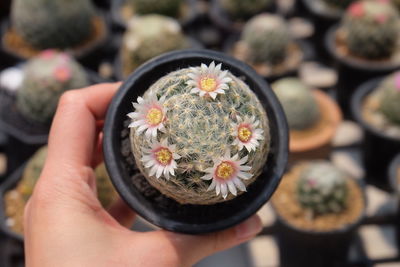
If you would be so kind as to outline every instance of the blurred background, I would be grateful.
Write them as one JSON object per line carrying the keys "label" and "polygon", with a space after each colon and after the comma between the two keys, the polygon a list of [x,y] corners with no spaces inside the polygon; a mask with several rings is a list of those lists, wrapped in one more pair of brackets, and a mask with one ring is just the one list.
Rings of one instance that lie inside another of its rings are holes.
{"label": "blurred background", "polygon": [[[400,1],[396,0],[92,0],[0,0],[0,266],[24,266],[22,221],[24,205],[30,196],[44,163],[49,129],[60,95],[67,90],[104,82],[123,80],[144,62],[166,52],[191,48],[221,51],[249,64],[268,82],[282,103],[290,127],[290,155],[286,174],[271,201],[259,211],[265,229],[252,241],[203,260],[195,266],[271,267],[286,266],[400,266],[399,246],[400,238],[399,184],[400,180],[400,71]],[[103,164],[96,169],[98,197],[105,208],[117,197]],[[139,231],[149,231],[155,228],[140,218],[132,228]]]}

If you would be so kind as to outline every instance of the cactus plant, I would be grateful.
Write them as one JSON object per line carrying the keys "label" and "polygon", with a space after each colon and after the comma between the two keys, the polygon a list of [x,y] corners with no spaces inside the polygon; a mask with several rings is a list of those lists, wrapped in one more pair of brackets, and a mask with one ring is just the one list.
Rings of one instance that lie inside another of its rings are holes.
{"label": "cactus plant", "polygon": [[104,163],[101,163],[95,170],[96,181],[97,193],[98,198],[104,208],[108,208],[114,201],[117,197],[117,193],[114,188],[112,184]]}
{"label": "cactus plant", "polygon": [[50,122],[55,112],[61,94],[67,90],[85,87],[89,84],[86,74],[82,67],[73,59],[65,53],[57,52],[53,50],[46,50],[28,62],[25,67],[24,72],[24,78],[21,86],[17,93],[16,106],[20,113],[29,119],[42,123],[46,123]]}
{"label": "cactus plant", "polygon": [[224,10],[232,17],[235,18],[244,19],[244,18],[252,16],[263,11],[269,7],[273,4],[273,0],[249,0],[245,1],[241,0],[218,0],[219,4],[222,8]]}
{"label": "cactus plant", "polygon": [[95,13],[94,8],[90,0],[71,0],[67,1],[63,0],[14,0],[12,5],[11,18],[12,24],[17,34],[21,36],[26,42],[35,48],[41,50],[51,48],[55,48],[64,49],[76,46],[81,44],[90,38],[93,33],[93,17]]}
{"label": "cactus plant", "polygon": [[132,121],[129,126],[131,130],[130,134],[131,146],[138,167],[149,183],[165,195],[181,203],[200,204],[204,205],[216,203],[231,199],[242,193],[256,178],[262,171],[269,149],[269,133],[268,120],[264,109],[256,96],[244,82],[226,70],[221,70],[222,66],[213,62],[209,66],[205,64],[175,71],[159,79],[133,105],[135,110],[127,115]]}
{"label": "cactus plant", "polygon": [[336,8],[343,10],[345,10],[351,3],[355,1],[356,0],[319,0],[325,2],[328,6]]}
{"label": "cactus plant", "polygon": [[349,6],[343,19],[342,25],[343,31],[345,34],[345,42],[349,51],[353,54],[360,57],[368,59],[380,59],[390,57],[396,49],[399,37],[399,15],[396,9],[387,1],[358,1]]}
{"label": "cactus plant", "polygon": [[159,14],[167,16],[176,17],[178,17],[181,6],[183,4],[183,0],[165,0],[161,1],[155,0],[129,0],[129,4],[133,7],[134,12],[141,15],[148,14]]}
{"label": "cactus plant", "polygon": [[340,213],[345,207],[346,209],[348,192],[346,178],[346,174],[328,162],[324,161],[317,161],[315,162],[311,162],[300,174],[297,186],[297,194],[299,203],[302,207],[311,211],[314,216],[316,215],[330,213]]}
{"label": "cactus plant", "polygon": [[123,38],[122,56],[123,74],[127,75],[143,63],[148,60],[163,53],[175,50],[183,49],[190,47],[182,31],[180,26],[174,19],[159,15],[147,15],[145,16],[132,18],[128,24],[128,29]]}
{"label": "cactus plant", "polygon": [[381,85],[379,90],[380,100],[380,110],[385,117],[390,121],[396,124],[400,125],[400,72],[396,72],[391,75],[383,81]]}
{"label": "cactus plant", "polygon": [[281,63],[287,57],[288,46],[291,42],[291,38],[289,30],[284,20],[279,15],[261,14],[256,16],[246,23],[243,33],[241,38],[248,48],[248,60],[255,63],[264,62],[273,65]]}
{"label": "cactus plant", "polygon": [[303,130],[308,128],[312,126],[319,120],[320,116],[320,112],[318,104],[315,98],[311,89],[306,86],[303,82],[296,78],[284,78],[279,80],[272,84],[272,87],[282,105],[288,121],[289,127],[292,130]]}

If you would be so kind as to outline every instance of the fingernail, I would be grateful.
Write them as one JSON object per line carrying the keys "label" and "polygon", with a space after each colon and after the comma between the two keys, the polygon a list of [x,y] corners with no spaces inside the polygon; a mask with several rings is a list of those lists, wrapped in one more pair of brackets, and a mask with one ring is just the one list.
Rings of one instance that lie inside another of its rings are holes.
{"label": "fingernail", "polygon": [[236,236],[238,240],[243,240],[251,238],[257,234],[262,230],[262,225],[259,216],[256,215],[254,216],[237,226],[236,227]]}

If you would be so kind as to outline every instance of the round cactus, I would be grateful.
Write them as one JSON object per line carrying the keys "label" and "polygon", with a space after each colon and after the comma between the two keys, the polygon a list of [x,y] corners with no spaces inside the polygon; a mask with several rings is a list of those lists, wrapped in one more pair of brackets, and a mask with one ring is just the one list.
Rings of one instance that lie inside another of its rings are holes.
{"label": "round cactus", "polygon": [[150,184],[167,196],[181,203],[192,204],[213,204],[231,199],[242,193],[256,178],[261,172],[266,160],[269,149],[269,131],[268,120],[264,109],[256,96],[244,82],[226,70],[221,70],[222,66],[213,62],[208,66],[204,64],[198,67],[185,68],[171,73],[159,79],[133,104],[135,111],[127,115],[131,118],[131,148],[139,168]]}
{"label": "round cactus", "polygon": [[123,69],[124,75],[128,75],[141,64],[154,57],[166,52],[187,48],[189,47],[188,42],[183,33],[179,24],[173,19],[168,17],[157,15],[147,15],[145,16],[132,18],[128,25],[128,29],[123,38],[122,59]]}
{"label": "round cactus", "polygon": [[96,183],[97,192],[98,198],[104,208],[107,208],[114,202],[118,195],[114,188],[112,184],[104,163],[102,163],[95,169]]}
{"label": "round cactus", "polygon": [[264,14],[260,14],[248,21],[244,28],[244,30],[241,38],[248,49],[248,60],[254,63],[263,62],[273,65],[279,64],[286,58],[289,44],[290,44],[291,40],[290,32],[284,20],[279,15]]}
{"label": "round cactus", "polygon": [[15,30],[27,43],[40,50],[51,48],[58,48],[63,49],[73,47],[81,44],[90,38],[93,32],[93,22],[94,8],[90,0],[71,0],[67,1],[63,0],[14,0],[12,6],[11,17],[12,25]]}
{"label": "round cactus", "polygon": [[299,203],[306,209],[309,209],[314,215],[330,213],[340,213],[345,207],[346,209],[348,192],[346,178],[346,174],[328,162],[322,161],[317,161],[309,164],[300,174],[297,186],[297,191]]}
{"label": "round cactus", "polygon": [[70,89],[75,89],[84,87],[89,84],[85,71],[76,61],[66,54],[50,50],[46,50],[28,62],[24,70],[24,79],[20,88],[17,93],[16,106],[20,113],[31,120],[42,123],[46,123],[50,122],[55,112],[61,94]]}
{"label": "round cactus", "polygon": [[176,17],[180,14],[179,13],[182,3],[183,5],[183,0],[165,0],[161,1],[157,0],[129,0],[129,4],[133,7],[135,13],[143,15],[146,14],[159,14],[167,16]]}
{"label": "round cactus", "polygon": [[377,59],[390,57],[396,49],[399,35],[399,15],[396,9],[387,1],[361,1],[351,4],[347,10],[342,23],[343,31],[346,37],[345,41],[348,49],[354,55],[369,59]]}
{"label": "round cactus", "polygon": [[380,87],[380,110],[387,119],[392,122],[400,125],[400,72],[396,72],[385,79]]}
{"label": "round cactus", "polygon": [[288,121],[289,127],[292,130],[303,130],[308,128],[312,126],[319,120],[320,116],[320,112],[318,104],[315,98],[311,89],[306,86],[303,82],[296,78],[285,78],[280,80],[279,80],[272,84],[272,87],[283,107],[286,116]]}
{"label": "round cactus", "polygon": [[346,9],[351,3],[355,1],[356,0],[321,0],[324,2],[329,6],[336,8],[338,8],[342,10]]}
{"label": "round cactus", "polygon": [[249,0],[245,1],[241,0],[218,0],[220,5],[231,17],[236,18],[243,19],[264,11],[273,4],[273,0]]}

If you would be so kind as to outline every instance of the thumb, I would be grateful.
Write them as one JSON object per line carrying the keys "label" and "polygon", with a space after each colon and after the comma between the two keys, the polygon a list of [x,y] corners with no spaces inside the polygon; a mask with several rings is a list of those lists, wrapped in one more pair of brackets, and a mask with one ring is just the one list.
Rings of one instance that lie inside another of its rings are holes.
{"label": "thumb", "polygon": [[180,234],[164,231],[153,232],[157,235],[161,235],[163,239],[166,239],[171,246],[171,250],[175,252],[176,259],[180,266],[191,266],[200,260],[215,253],[238,245],[251,239],[259,233],[262,229],[261,221],[257,214],[255,215],[244,222],[232,228],[218,232],[204,235],[190,235]]}

